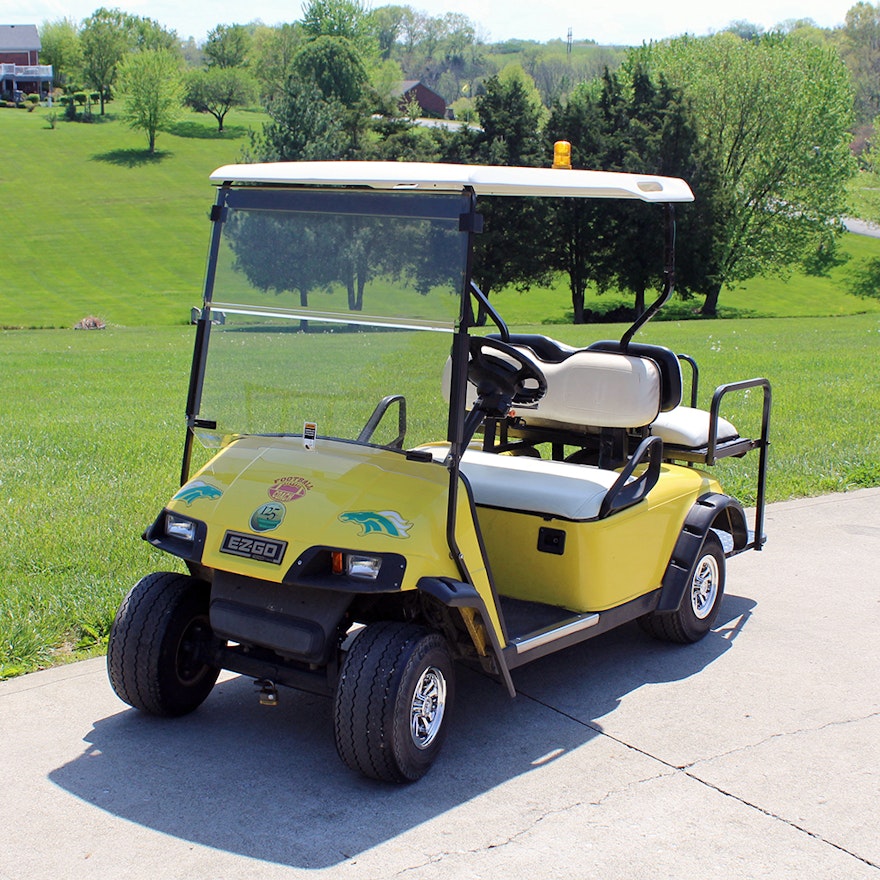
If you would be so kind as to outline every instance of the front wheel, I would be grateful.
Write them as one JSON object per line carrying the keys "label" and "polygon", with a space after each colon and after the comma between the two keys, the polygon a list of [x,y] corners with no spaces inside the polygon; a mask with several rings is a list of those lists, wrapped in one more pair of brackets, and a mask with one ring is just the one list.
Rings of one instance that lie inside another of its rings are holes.
{"label": "front wheel", "polygon": [[692,570],[688,585],[678,610],[670,614],[651,613],[640,618],[639,622],[644,630],[658,639],[681,643],[692,643],[698,641],[709,632],[717,617],[723,596],[726,576],[726,561],[722,545],[716,534],[710,531],[705,540],[699,556]]}
{"label": "front wheel", "polygon": [[188,576],[170,572],[156,572],[142,578],[131,590],[121,604],[110,632],[107,657],[108,674],[112,687],[119,698],[133,707],[157,716],[179,716],[191,712],[204,701],[214,686],[220,670],[206,659],[217,642],[209,623],[210,586],[206,583]]}
{"label": "front wheel", "polygon": [[439,753],[447,731],[449,714],[454,697],[454,666],[446,640],[439,634],[413,624],[384,622],[369,625],[356,636],[344,660],[335,697],[334,729],[337,752],[347,765],[369,777],[388,782],[414,782],[426,773]]}

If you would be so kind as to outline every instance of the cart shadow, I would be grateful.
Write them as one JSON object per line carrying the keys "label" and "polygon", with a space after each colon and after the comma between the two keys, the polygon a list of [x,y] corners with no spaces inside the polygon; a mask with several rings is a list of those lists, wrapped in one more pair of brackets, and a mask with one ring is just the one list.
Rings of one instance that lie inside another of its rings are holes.
{"label": "cart shadow", "polygon": [[[519,698],[511,701],[503,687],[478,672],[460,667],[456,711],[445,749],[423,781],[409,786],[390,786],[364,779],[349,771],[337,758],[332,740],[332,700],[287,690],[276,708],[260,707],[252,681],[238,677],[224,678],[198,712],[178,720],[156,719],[128,709],[95,722],[81,756],[49,774],[53,784],[118,817],[191,842],[257,859],[305,869],[332,867],[526,773],[541,772],[543,755],[570,753],[601,734],[595,720],[611,713],[625,695],[650,682],[675,682],[699,672],[727,651],[755,605],[751,600],[728,595],[715,630],[699,643],[685,648],[656,643],[631,624],[514,672],[514,681],[523,685]],[[565,700],[577,702],[577,712],[555,706],[559,692],[553,680],[565,681]]]}

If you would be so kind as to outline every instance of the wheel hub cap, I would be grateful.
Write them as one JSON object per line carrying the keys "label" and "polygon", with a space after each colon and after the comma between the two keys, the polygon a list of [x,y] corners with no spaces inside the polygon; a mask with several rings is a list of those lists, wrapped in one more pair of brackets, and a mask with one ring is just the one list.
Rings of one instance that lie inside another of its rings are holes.
{"label": "wheel hub cap", "polygon": [[446,681],[441,671],[433,666],[425,670],[417,683],[413,696],[411,707],[410,729],[413,741],[417,748],[425,749],[432,743],[441,729],[446,700]]}
{"label": "wheel hub cap", "polygon": [[717,561],[712,555],[706,555],[699,562],[693,577],[691,595],[692,605],[695,616],[699,619],[705,619],[711,612],[717,597],[719,578],[719,570]]}

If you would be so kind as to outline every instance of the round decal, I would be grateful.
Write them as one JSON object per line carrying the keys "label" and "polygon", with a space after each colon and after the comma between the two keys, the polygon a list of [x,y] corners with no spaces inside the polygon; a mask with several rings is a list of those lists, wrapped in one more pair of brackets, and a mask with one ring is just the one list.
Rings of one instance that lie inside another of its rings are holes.
{"label": "round decal", "polygon": [[312,489],[312,483],[303,477],[297,476],[290,476],[276,479],[274,483],[268,490],[269,497],[276,501],[283,502],[291,502],[303,497],[306,493]]}
{"label": "round decal", "polygon": [[283,504],[276,502],[270,502],[260,506],[252,515],[250,519],[250,526],[254,531],[263,532],[274,530],[280,525],[283,520],[286,511]]}

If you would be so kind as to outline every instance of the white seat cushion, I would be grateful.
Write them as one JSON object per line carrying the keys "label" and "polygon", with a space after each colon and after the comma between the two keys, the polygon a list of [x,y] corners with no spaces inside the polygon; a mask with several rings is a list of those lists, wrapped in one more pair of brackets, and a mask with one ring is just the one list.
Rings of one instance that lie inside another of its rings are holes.
{"label": "white seat cushion", "polygon": [[[710,412],[685,406],[679,406],[668,412],[660,413],[651,425],[651,433],[661,438],[664,444],[692,449],[700,449],[706,447],[709,441]],[[719,417],[716,441],[721,442],[734,439],[739,436],[736,428],[728,421]]]}
{"label": "white seat cushion", "polygon": [[[526,423],[617,428],[636,428],[650,424],[658,414],[660,406],[660,376],[658,366],[650,359],[621,354],[586,350],[577,350],[559,364],[539,360],[529,348],[514,346],[534,360],[546,376],[547,393],[538,403],[530,406],[514,404],[516,415],[524,419]],[[443,393],[448,401],[451,381],[451,360],[447,360],[443,376]],[[472,406],[477,391],[470,385],[468,405]],[[504,359],[504,354],[492,352],[493,356]]]}
{"label": "white seat cushion", "polygon": [[[620,475],[616,472],[578,464],[468,450],[461,460],[460,469],[470,483],[475,503],[481,505],[550,515],[573,520],[583,520],[597,517],[604,497]],[[448,445],[421,447],[431,453],[435,460],[442,461],[448,453]]]}

